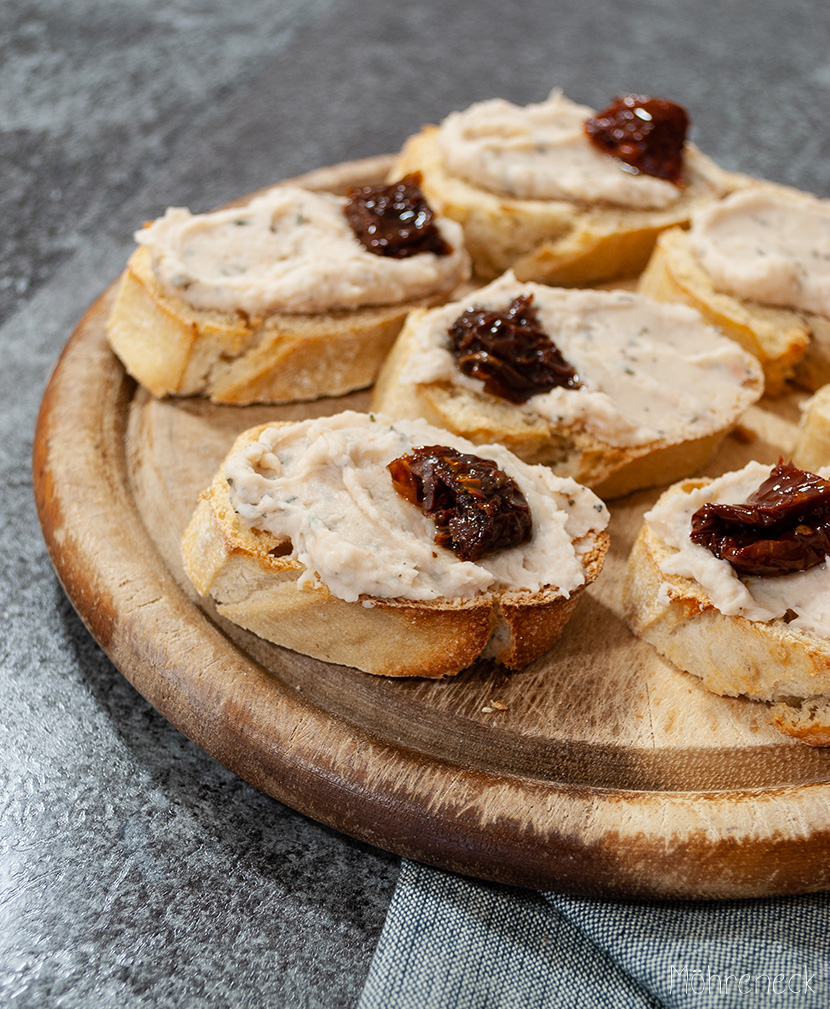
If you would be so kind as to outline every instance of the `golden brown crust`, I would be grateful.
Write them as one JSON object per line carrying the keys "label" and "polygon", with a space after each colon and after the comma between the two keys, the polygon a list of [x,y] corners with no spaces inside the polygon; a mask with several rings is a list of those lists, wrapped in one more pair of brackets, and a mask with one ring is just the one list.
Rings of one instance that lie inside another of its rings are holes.
{"label": "golden brown crust", "polygon": [[[777,396],[786,390],[788,381],[794,377],[811,344],[811,328],[805,314],[746,301],[715,291],[708,277],[691,252],[688,233],[676,228],[662,234],[657,241],[653,254],[639,281],[639,292],[657,301],[686,303],[697,309],[708,321],[758,359],[764,368],[766,393]],[[823,368],[817,357],[810,362],[804,361],[803,376],[815,372],[814,382]],[[823,351],[823,344],[815,350]]]}
{"label": "golden brown crust", "polygon": [[238,313],[197,310],[163,289],[154,276],[150,251],[142,246],[134,252],[120,281],[107,327],[108,341],[129,372],[155,396],[176,395],[182,396],[201,395],[222,403],[291,402],[338,395],[371,385],[410,308],[441,303],[449,292],[413,303],[316,314],[273,314],[257,321]]}
{"label": "golden brown crust", "polygon": [[[393,417],[406,418],[424,417],[431,424],[454,432],[477,444],[500,443],[528,463],[548,465],[557,475],[572,477],[606,499],[622,496],[636,490],[671,482],[696,471],[704,465],[738,418],[725,418],[722,428],[707,435],[674,442],[658,441],[643,445],[620,447],[603,443],[579,427],[562,425],[540,415],[517,410],[514,405],[497,397],[442,382],[419,384],[403,381],[401,375],[405,364],[415,352],[417,327],[423,313],[412,312],[382,367],[373,391],[373,409]],[[760,376],[756,386],[760,396]]]}
{"label": "golden brown crust", "polygon": [[[353,604],[334,597],[325,587],[299,589],[297,583],[302,566],[285,554],[286,544],[269,533],[248,528],[233,509],[222,469],[202,496],[181,543],[185,570],[199,594],[213,597],[218,614],[274,643],[328,662],[353,666],[373,674],[400,677],[412,676],[438,678],[457,674],[483,655],[511,668],[521,668],[550,648],[557,640],[586,586],[595,580],[602,567],[609,542],[605,532],[592,535],[583,560],[586,582],[567,598],[550,589],[537,592],[499,592],[472,598],[424,602],[393,599],[367,598]],[[243,433],[232,451],[255,439],[262,427]]]}
{"label": "golden brown crust", "polygon": [[438,127],[428,126],[407,141],[389,174],[390,179],[412,171],[422,172],[422,188],[431,206],[438,212],[461,223],[476,272],[484,279],[493,279],[511,267],[520,281],[532,280],[557,285],[581,286],[638,274],[645,267],[658,234],[667,228],[687,224],[691,211],[701,203],[748,182],[747,178],[726,172],[704,157],[708,179],[692,183],[678,202],[670,209],[658,211],[632,210],[608,206],[587,206],[563,200],[533,200],[515,199],[492,193],[446,171],[437,141]]}
{"label": "golden brown crust", "polygon": [[[705,687],[717,694],[774,702],[773,721],[784,732],[820,746],[825,735],[830,744],[830,705],[813,722],[797,714],[802,699],[830,695],[830,641],[790,628],[783,620],[761,622],[720,613],[701,586],[689,578],[662,573],[661,563],[672,551],[645,523],[630,554],[623,590],[623,607],[630,629],[678,667],[701,678]],[[705,484],[706,480],[688,480],[669,489],[664,496],[688,492]]]}
{"label": "golden brown crust", "polygon": [[794,699],[789,702],[780,702],[770,707],[770,721],[781,731],[813,746],[830,746],[830,697],[813,697],[804,699]]}
{"label": "golden brown crust", "polygon": [[499,637],[494,638],[491,647],[494,658],[510,669],[521,669],[555,644],[576,607],[587,584],[593,581],[601,568],[610,542],[606,533],[602,533],[596,540],[591,549],[582,559],[587,573],[586,583],[567,598],[552,594],[548,599],[543,592],[531,604],[524,594],[505,594],[496,600],[494,611],[497,618],[509,632],[502,646]]}

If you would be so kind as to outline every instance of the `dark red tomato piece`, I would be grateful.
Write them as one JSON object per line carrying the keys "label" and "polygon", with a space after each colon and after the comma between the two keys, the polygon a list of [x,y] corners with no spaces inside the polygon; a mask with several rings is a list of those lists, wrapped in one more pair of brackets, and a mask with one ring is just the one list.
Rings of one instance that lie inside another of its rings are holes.
{"label": "dark red tomato piece", "polygon": [[532,296],[520,295],[503,312],[474,308],[467,309],[448,329],[451,349],[462,372],[482,381],[487,392],[516,403],[524,402],[535,394],[545,392],[557,386],[573,389],[579,388],[581,384],[575,370],[540,326],[533,304]]}
{"label": "dark red tomato piece", "polygon": [[436,526],[435,542],[454,551],[461,560],[476,561],[488,554],[526,542],[532,534],[532,518],[527,500],[514,480],[489,459],[463,453],[446,446],[435,445],[418,447],[388,464],[395,490],[409,502],[421,508],[423,514],[434,519]]}
{"label": "dark red tomato piece", "polygon": [[441,256],[451,254],[452,248],[442,237],[434,221],[434,215],[420,188],[421,178],[420,173],[413,173],[392,184],[352,189],[347,192],[344,213],[358,241],[371,253],[392,258],[405,258],[425,252],[431,252]]}
{"label": "dark red tomato piece", "polygon": [[604,153],[614,156],[633,171],[664,179],[678,186],[684,185],[683,170],[684,147],[689,123],[688,115],[683,107],[673,102],[641,95],[627,95],[615,99],[608,107],[585,121],[585,132],[592,143]]}
{"label": "dark red tomato piece", "polygon": [[729,562],[742,575],[776,576],[809,569],[823,562],[830,551],[830,481],[779,460],[767,479],[741,504],[706,504],[692,515],[692,541],[707,548],[716,556]]}

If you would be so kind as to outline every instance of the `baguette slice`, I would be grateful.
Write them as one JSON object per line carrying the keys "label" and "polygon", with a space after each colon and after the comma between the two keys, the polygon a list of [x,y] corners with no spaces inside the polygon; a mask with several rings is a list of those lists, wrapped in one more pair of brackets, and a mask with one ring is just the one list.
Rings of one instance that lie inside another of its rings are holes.
{"label": "baguette slice", "polygon": [[[591,431],[581,420],[561,421],[534,409],[521,409],[509,401],[453,379],[413,381],[408,374],[410,363],[418,361],[425,347],[420,331],[444,308],[412,312],[382,368],[373,390],[373,409],[391,416],[406,418],[424,417],[431,424],[454,432],[478,445],[497,441],[526,462],[550,466],[557,475],[567,476],[592,489],[603,499],[617,498],[638,489],[669,483],[701,469],[738,420],[742,411],[763,394],[762,371],[749,355],[739,355],[747,372],[737,397],[744,404],[740,409],[724,409],[716,424],[689,426],[668,436],[637,444],[611,443]],[[517,292],[533,290],[540,304],[548,290],[525,285],[504,286],[510,298]],[[610,299],[611,295],[599,292],[597,296]],[[674,323],[667,319],[665,326],[669,330]],[[506,285],[506,279],[491,286]],[[466,304],[459,303],[458,314]],[[468,302],[476,303],[476,294]],[[525,406],[532,407],[533,397]]]}
{"label": "baguette slice", "polygon": [[686,303],[695,308],[709,321],[760,361],[764,370],[766,390],[769,395],[778,395],[786,391],[788,381],[793,379],[811,390],[830,381],[830,321],[815,315],[762,305],[717,292],[691,250],[688,232],[673,228],[661,235],[638,284],[639,292],[658,301]]}
{"label": "baguette slice", "polygon": [[[297,584],[305,568],[292,554],[292,542],[247,524],[234,510],[224,464],[202,496],[181,543],[185,570],[199,594],[213,597],[218,614],[276,644],[328,662],[353,666],[378,676],[439,678],[454,675],[481,657],[492,659],[512,669],[522,668],[554,645],[584,590],[599,575],[608,546],[608,534],[597,528],[573,543],[582,564],[584,582],[566,596],[551,586],[534,592],[500,589],[469,597],[422,601],[361,595],[356,602],[337,597],[321,582]],[[290,428],[290,423],[260,426],[242,434],[229,454],[240,452],[258,440],[267,427]]]}
{"label": "baguette slice", "polygon": [[156,397],[201,395],[220,403],[291,402],[338,395],[371,385],[410,308],[438,304],[448,296],[446,291],[413,303],[313,314],[272,314],[262,319],[248,318],[243,313],[195,309],[179,297],[166,291],[155,277],[150,250],[142,246],[133,253],[120,280],[106,332],[111,346],[130,374]]}
{"label": "baguette slice", "polygon": [[[698,582],[687,577],[664,573],[661,566],[674,552],[645,522],[630,554],[623,589],[624,614],[633,633],[648,642],[680,669],[700,677],[705,687],[718,695],[741,696],[771,703],[771,721],[783,732],[812,745],[830,745],[830,641],[791,627],[783,618],[763,622],[721,612]],[[656,507],[673,495],[683,494],[708,484],[706,479],[681,481],[663,494]]]}
{"label": "baguette slice", "polygon": [[564,200],[518,199],[491,192],[447,171],[438,142],[439,126],[428,126],[407,140],[390,173],[390,179],[412,171],[421,171],[423,191],[436,212],[460,222],[476,273],[484,279],[491,279],[511,268],[518,279],[565,286],[583,286],[638,274],[646,265],[658,234],[669,227],[687,225],[691,211],[701,204],[751,182],[748,178],[723,170],[699,151],[693,150],[694,164],[684,195],[670,208],[662,210],[637,210],[603,204],[589,205]]}

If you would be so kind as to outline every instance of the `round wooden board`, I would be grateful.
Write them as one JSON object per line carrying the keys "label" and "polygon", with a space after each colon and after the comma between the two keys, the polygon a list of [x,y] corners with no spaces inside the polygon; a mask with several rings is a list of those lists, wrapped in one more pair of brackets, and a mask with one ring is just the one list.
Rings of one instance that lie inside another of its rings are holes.
{"label": "round wooden board", "polygon": [[[620,587],[627,555],[643,514],[658,492],[644,492],[612,504],[612,546],[605,569],[578,607],[557,647],[529,667],[512,675],[486,661],[447,681],[393,681],[317,661],[270,645],[219,618],[190,588],[181,566],[178,542],[197,500],[238,432],[260,422],[368,408],[369,393],[284,407],[221,407],[198,400],[153,400],[129,379],[105,342],[109,291],[92,306],[65,348],[43,398],[35,439],[34,478],[41,525],[56,570],[76,610],[118,668],[164,716],[215,758],[265,792],[329,826],[391,851],[454,871],[512,884],[588,895],[665,898],[729,898],[816,891],[830,886],[830,752],[789,740],[768,725],[765,705],[713,696],[629,634],[621,617]],[[707,470],[713,476],[755,458],[773,463],[791,442],[799,411],[794,398],[751,409],[740,437],[729,437]],[[389,159],[377,158],[309,173],[304,183],[333,190],[382,178]]]}

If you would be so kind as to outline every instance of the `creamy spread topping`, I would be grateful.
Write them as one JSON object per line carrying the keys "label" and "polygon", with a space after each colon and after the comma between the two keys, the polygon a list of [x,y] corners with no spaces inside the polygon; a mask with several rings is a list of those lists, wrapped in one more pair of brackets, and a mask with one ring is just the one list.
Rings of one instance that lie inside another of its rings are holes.
{"label": "creamy spread topping", "polygon": [[830,200],[758,186],[732,194],[721,201],[702,208],[693,214],[690,238],[693,251],[718,291],[764,304],[802,310],[830,318]]}
{"label": "creamy spread topping", "polygon": [[[594,204],[603,203],[644,210],[670,208],[682,195],[682,191],[666,180],[635,172],[617,159],[598,150],[587,138],[584,128],[586,120],[596,114],[593,109],[570,101],[556,88],[545,102],[520,107],[503,99],[493,99],[474,104],[463,111],[452,113],[442,122],[439,133],[439,144],[447,167],[452,173],[493,192],[521,199],[556,199]],[[687,175],[702,158],[691,146],[686,146]]]}
{"label": "creamy spread topping", "polygon": [[671,441],[687,440],[720,429],[760,397],[762,386],[760,365],[740,347],[703,322],[699,314],[687,306],[657,303],[630,292],[562,289],[531,283],[521,284],[509,273],[462,301],[424,313],[415,324],[415,350],[401,370],[400,381],[421,384],[443,382],[481,394],[482,383],[461,373],[450,351],[448,329],[464,309],[474,306],[495,310],[519,295],[531,294],[540,325],[578,374],[582,386],[576,389],[558,387],[533,396],[514,409],[568,426],[579,426],[599,440],[613,446],[632,446],[660,440]]}
{"label": "creamy spread topping", "polygon": [[401,260],[374,255],[359,244],[344,214],[344,197],[292,187],[276,187],[242,207],[195,215],[185,208],[169,208],[163,217],[136,234],[136,242],[150,248],[158,281],[198,310],[241,311],[256,317],[275,312],[308,313],[402,303],[451,289],[469,276],[470,267],[459,224],[441,217],[435,223],[453,251],[446,255],[425,252]]}
{"label": "creamy spread topping", "polygon": [[[694,579],[703,589],[720,612],[729,615],[739,615],[755,621],[766,621],[786,617],[790,628],[830,638],[830,568],[827,561],[808,570],[771,578],[762,576],[739,576],[727,560],[719,559],[706,547],[693,544],[690,538],[692,514],[708,502],[730,504],[745,501],[769,475],[770,466],[752,461],[743,469],[730,473],[688,493],[674,493],[659,503],[644,517],[649,526],[672,550],[671,555],[659,563],[663,573]],[[830,476],[829,468],[817,471],[825,478]],[[671,592],[666,585],[666,596]]]}
{"label": "creamy spread topping", "polygon": [[[570,479],[555,477],[547,467],[526,465],[499,445],[477,446],[419,420],[401,421],[348,411],[335,416],[266,428],[257,442],[230,456],[225,466],[233,506],[246,523],[292,541],[292,554],[304,567],[299,586],[325,585],[333,595],[351,602],[363,596],[417,600],[468,598],[497,589],[537,591],[549,585],[566,597],[585,581],[581,556],[589,546],[572,542],[604,528],[609,518],[605,505],[590,491]],[[438,443],[491,459],[519,484],[533,515],[533,531],[530,541],[490,554],[476,562],[460,560],[450,549],[435,544],[435,523],[396,491],[387,464],[414,448]]]}

